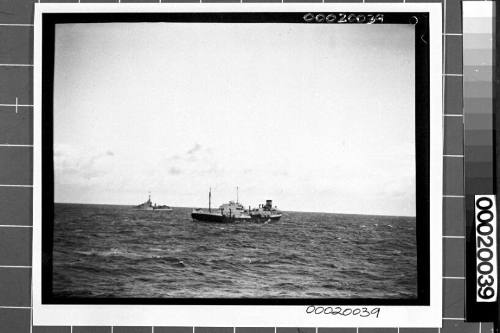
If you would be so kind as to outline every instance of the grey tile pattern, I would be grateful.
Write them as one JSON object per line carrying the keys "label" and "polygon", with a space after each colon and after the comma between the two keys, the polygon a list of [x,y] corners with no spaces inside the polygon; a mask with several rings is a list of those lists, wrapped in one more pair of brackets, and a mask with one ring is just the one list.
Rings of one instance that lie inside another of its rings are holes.
{"label": "grey tile pattern", "polygon": [[364,2],[361,0],[344,0],[346,1],[342,0],[325,0],[325,3],[349,3]]}
{"label": "grey tile pattern", "polygon": [[445,12],[446,17],[453,17],[453,19],[446,20],[445,27],[445,33],[462,33],[462,19],[461,21],[462,13],[462,0],[446,0],[446,14]]}
{"label": "grey tile pattern", "polygon": [[465,236],[465,213],[464,198],[444,198],[443,203],[443,216],[444,222],[443,231],[443,235],[448,236]]}
{"label": "grey tile pattern", "polygon": [[0,106],[0,144],[6,144],[29,145],[33,144],[33,107],[18,107],[16,112],[16,106]]}
{"label": "grey tile pattern", "polygon": [[445,90],[445,99],[444,114],[463,114],[463,77],[459,76],[445,76],[444,80]]}
{"label": "grey tile pattern", "polygon": [[206,3],[238,3],[242,1],[238,0],[204,0],[201,2]]}
{"label": "grey tile pattern", "polygon": [[152,328],[150,325],[149,327],[143,326],[116,326],[114,327],[113,328],[113,333],[150,333],[152,332]]}
{"label": "grey tile pattern", "polygon": [[17,96],[18,100],[18,104],[28,105],[29,104],[33,104],[33,69],[31,66],[27,67],[0,66],[0,104],[15,104]]}
{"label": "grey tile pattern", "polygon": [[464,181],[463,176],[464,172],[463,165],[463,158],[444,158],[444,195],[464,195]]}
{"label": "grey tile pattern", "polygon": [[443,304],[443,318],[464,318],[465,298],[464,291],[465,293],[465,280],[453,279],[443,279],[443,293],[444,297]]}
{"label": "grey tile pattern", "polygon": [[233,333],[233,328],[231,327],[196,327],[195,329],[195,333]]}
{"label": "grey tile pattern", "polygon": [[2,254],[0,257],[0,265],[7,266],[31,266],[31,252],[32,228],[0,228],[0,253]]}
{"label": "grey tile pattern", "polygon": [[394,3],[401,2],[403,1],[389,0],[367,0],[364,2],[372,2],[387,3]]}
{"label": "grey tile pattern", "polygon": [[30,289],[31,277],[31,269],[21,268],[6,268],[0,267],[0,306],[21,307],[26,307],[30,306],[31,300],[31,293]]}
{"label": "grey tile pattern", "polygon": [[406,2],[412,3],[410,2],[421,3],[426,2],[441,3],[441,0],[406,0]]}
{"label": "grey tile pattern", "polygon": [[464,130],[463,125],[463,117],[444,117],[444,154],[449,155],[463,155]]}
{"label": "grey tile pattern", "polygon": [[313,3],[322,2],[322,0],[285,0],[282,2],[289,3]]}
{"label": "grey tile pattern", "polygon": [[33,149],[30,147],[6,147],[0,146],[0,185],[32,185],[32,159]]}
{"label": "grey tile pattern", "polygon": [[281,0],[243,0],[244,3],[281,3]]}
{"label": "grey tile pattern", "polygon": [[0,49],[0,64],[29,64],[33,63],[33,49],[32,45],[33,35],[33,26],[3,26],[0,30],[0,40],[2,40],[2,46]]}
{"label": "grey tile pattern", "polygon": [[32,225],[32,188],[24,187],[0,187],[0,225]]}
{"label": "grey tile pattern", "polygon": [[397,333],[397,328],[359,328],[358,333]]}
{"label": "grey tile pattern", "polygon": [[0,327],[2,332],[13,333],[30,333],[30,321],[31,311],[28,309],[4,309],[0,308]]}
{"label": "grey tile pattern", "polygon": [[33,333],[70,333],[71,331],[71,327],[61,326],[34,326],[33,329]]}
{"label": "grey tile pattern", "polygon": [[112,332],[112,328],[110,327],[100,326],[102,327],[90,326],[74,326],[72,329],[72,333],[110,333]]}
{"label": "grey tile pattern", "polygon": [[445,74],[461,74],[463,71],[462,62],[463,64],[462,36],[451,35],[447,35],[445,38],[445,57],[446,55],[445,64]]}
{"label": "grey tile pattern", "polygon": [[471,323],[465,322],[461,320],[443,320],[443,326],[441,330],[441,333],[472,333],[479,332],[479,323]]}
{"label": "grey tile pattern", "polygon": [[445,238],[443,241],[444,260],[443,275],[447,277],[465,277],[465,239],[457,238]]}
{"label": "grey tile pattern", "polygon": [[41,0],[38,2],[43,3],[76,3],[79,1],[77,0]]}
{"label": "grey tile pattern", "polygon": [[33,4],[36,0],[12,0],[10,1],[0,1],[0,23],[5,24],[33,24]]}
{"label": "grey tile pattern", "polygon": [[235,333],[274,333],[274,327],[238,327],[235,329]]}
{"label": "grey tile pattern", "polygon": [[154,332],[152,333],[193,333],[193,327],[154,327]]}
{"label": "grey tile pattern", "polygon": [[315,333],[315,328],[293,327],[280,327],[282,328],[277,328],[276,333]]}
{"label": "grey tile pattern", "polygon": [[356,328],[319,328],[318,331],[318,333],[356,333]]}

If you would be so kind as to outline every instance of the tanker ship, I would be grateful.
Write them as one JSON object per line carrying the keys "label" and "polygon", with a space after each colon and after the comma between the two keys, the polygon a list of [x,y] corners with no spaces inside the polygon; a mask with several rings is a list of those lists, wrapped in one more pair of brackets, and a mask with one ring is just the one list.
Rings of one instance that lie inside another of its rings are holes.
{"label": "tanker ship", "polygon": [[209,207],[207,211],[199,208],[192,211],[191,216],[194,220],[203,222],[224,223],[242,223],[246,222],[259,223],[267,223],[273,221],[277,221],[281,218],[282,214],[277,208],[272,206],[272,200],[266,200],[266,204],[262,204],[257,208],[252,208],[249,206],[247,210],[238,200],[238,187],[237,190],[237,197],[236,201],[229,201],[228,203],[220,205],[219,208],[212,209],[211,204],[211,188],[209,191]]}

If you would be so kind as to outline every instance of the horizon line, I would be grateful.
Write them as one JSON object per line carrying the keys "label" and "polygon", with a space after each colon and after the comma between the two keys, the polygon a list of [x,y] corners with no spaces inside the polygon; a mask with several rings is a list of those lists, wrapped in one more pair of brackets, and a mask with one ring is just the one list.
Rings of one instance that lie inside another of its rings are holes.
{"label": "horizon line", "polygon": [[[278,209],[283,212],[300,213],[320,213],[327,214],[348,215],[352,215],[375,216],[382,216],[397,217],[401,217],[416,218],[416,215],[397,215],[379,214],[357,213],[337,212],[315,211],[310,211],[290,210]],[[54,201],[54,204],[64,204],[87,205],[95,205],[118,206],[128,206],[133,207],[138,205],[136,204],[127,204],[93,203],[88,203],[66,202],[58,202]],[[186,206],[176,206],[166,205],[172,208],[188,208],[192,209],[197,208],[204,209],[208,209],[208,207]]]}

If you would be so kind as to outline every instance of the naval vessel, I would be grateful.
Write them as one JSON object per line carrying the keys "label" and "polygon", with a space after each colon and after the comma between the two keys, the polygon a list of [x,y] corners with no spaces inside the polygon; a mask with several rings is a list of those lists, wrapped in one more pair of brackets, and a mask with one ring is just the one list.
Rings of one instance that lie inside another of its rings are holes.
{"label": "naval vessel", "polygon": [[169,206],[165,205],[158,205],[155,203],[153,204],[151,200],[151,196],[149,193],[148,200],[134,207],[135,210],[150,211],[170,211],[174,210]]}

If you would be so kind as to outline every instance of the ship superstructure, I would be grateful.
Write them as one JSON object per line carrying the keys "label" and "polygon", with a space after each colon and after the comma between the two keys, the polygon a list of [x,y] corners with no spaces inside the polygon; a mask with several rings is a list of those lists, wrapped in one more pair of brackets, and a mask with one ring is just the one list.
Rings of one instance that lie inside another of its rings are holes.
{"label": "ship superstructure", "polygon": [[250,209],[249,208],[249,213],[252,218],[254,216],[263,219],[268,219],[272,221],[274,220],[278,220],[280,219],[282,215],[281,211],[278,210],[276,206],[274,208],[272,205],[272,200],[266,200],[266,203],[261,205],[260,204],[258,208]]}

